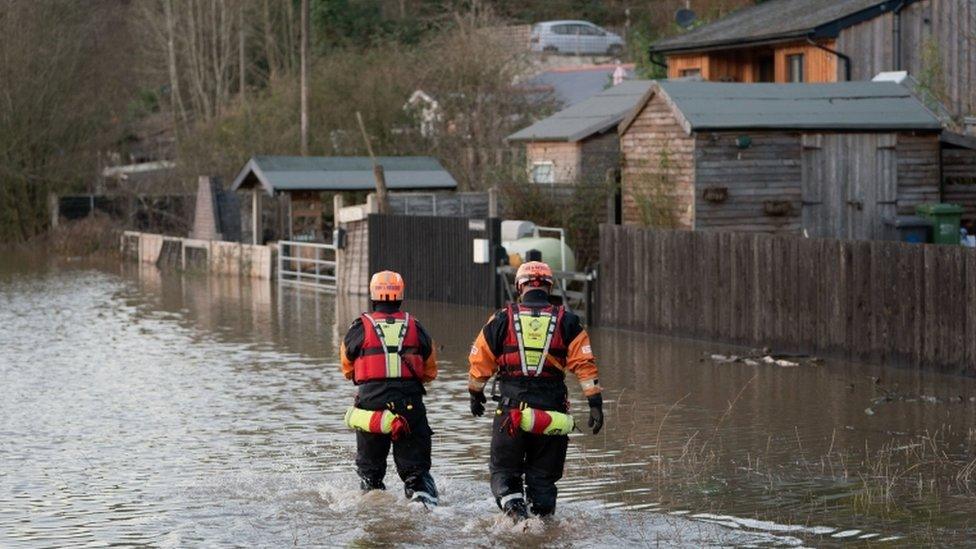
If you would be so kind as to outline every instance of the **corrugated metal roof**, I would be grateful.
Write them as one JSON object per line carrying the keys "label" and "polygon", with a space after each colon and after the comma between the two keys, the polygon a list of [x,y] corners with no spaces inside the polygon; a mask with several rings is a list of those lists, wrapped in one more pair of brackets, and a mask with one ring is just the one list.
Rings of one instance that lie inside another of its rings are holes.
{"label": "corrugated metal roof", "polygon": [[769,0],[761,4],[741,9],[713,22],[696,28],[686,33],[658,41],[652,47],[652,51],[661,52],[701,49],[718,46],[804,37],[813,34],[825,35],[823,27],[839,22],[845,27],[858,21],[854,16],[867,10],[866,17],[879,15],[898,2],[891,0]]}
{"label": "corrugated metal roof", "polygon": [[[368,157],[317,157],[283,156],[255,156],[245,165],[231,186],[232,190],[259,184],[270,194],[279,191],[309,190],[314,191],[357,191],[374,189],[373,161]],[[391,190],[452,189],[457,188],[457,183],[435,158],[427,157],[377,157],[377,162],[383,166],[387,187]]]}
{"label": "corrugated metal roof", "polygon": [[652,80],[630,80],[605,90],[595,95],[511,135],[507,139],[511,141],[563,141],[574,142],[611,129],[616,126],[637,103],[650,87]]}
{"label": "corrugated metal roof", "polygon": [[[746,84],[680,81],[660,81],[659,86],[687,123],[686,130],[778,129],[878,131],[909,130],[941,130],[941,122],[907,88],[892,82],[851,82],[824,84]],[[623,132],[650,97],[650,92],[620,127]]]}

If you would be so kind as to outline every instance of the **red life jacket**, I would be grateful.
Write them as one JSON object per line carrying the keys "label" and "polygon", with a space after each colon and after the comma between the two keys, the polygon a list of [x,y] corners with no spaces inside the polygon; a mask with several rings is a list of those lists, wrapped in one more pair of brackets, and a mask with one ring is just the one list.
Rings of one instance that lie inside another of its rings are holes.
{"label": "red life jacket", "polygon": [[[501,377],[524,377],[563,378],[568,350],[561,334],[564,309],[560,306],[549,305],[541,308],[510,304],[508,308],[508,327],[502,354],[496,359]],[[540,368],[540,359],[544,354],[545,358]]]}
{"label": "red life jacket", "polygon": [[363,314],[361,318],[364,330],[364,339],[359,355],[354,362],[354,382],[359,383],[388,379],[415,379],[422,382],[424,367],[424,360],[420,353],[420,341],[416,322],[409,314],[399,311],[391,314],[376,312]]}

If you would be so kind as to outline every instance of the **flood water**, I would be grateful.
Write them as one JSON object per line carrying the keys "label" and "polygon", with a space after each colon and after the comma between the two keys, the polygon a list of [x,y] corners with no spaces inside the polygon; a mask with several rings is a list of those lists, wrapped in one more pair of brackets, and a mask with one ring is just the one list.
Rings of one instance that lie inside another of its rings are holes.
{"label": "flood water", "polygon": [[[716,363],[707,355],[740,353],[744,350],[609,330],[592,330],[605,392],[607,427],[598,435],[573,435],[556,519],[513,529],[496,511],[486,480],[490,420],[470,418],[466,390],[466,353],[489,311],[425,303],[407,303],[442,346],[441,377],[430,387],[428,405],[434,431],[434,475],[442,491],[442,505],[429,513],[407,503],[391,466],[387,493],[360,494],[353,469],[354,437],[341,423],[354,389],[338,373],[337,340],[363,303],[314,293],[277,289],[267,283],[171,273],[136,266],[69,264],[6,256],[0,264],[0,547],[105,545],[208,546],[354,545],[538,546],[705,545],[963,544],[976,538],[976,384],[973,380],[836,362],[795,367]],[[578,419],[585,418],[585,405],[574,380],[569,382]]]}

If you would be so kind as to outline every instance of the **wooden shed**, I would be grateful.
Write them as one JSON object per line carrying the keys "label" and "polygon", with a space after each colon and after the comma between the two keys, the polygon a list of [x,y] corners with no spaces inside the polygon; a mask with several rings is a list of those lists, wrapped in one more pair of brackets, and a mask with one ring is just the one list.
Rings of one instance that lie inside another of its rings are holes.
{"label": "wooden shed", "polygon": [[874,239],[888,235],[884,219],[914,212],[916,204],[940,201],[940,121],[902,85],[882,82],[857,82],[826,84],[741,84],[664,81],[655,83],[620,125],[625,222],[693,229],[775,232],[839,238]]}
{"label": "wooden shed", "polygon": [[[326,240],[322,219],[327,206],[322,203],[322,192],[358,192],[376,189],[372,158],[366,157],[324,157],[256,156],[251,158],[238,174],[231,186],[232,191],[251,190],[251,207],[250,220],[252,240],[257,243],[261,240],[263,220],[261,201],[262,194],[272,197],[281,196],[286,199],[279,204],[284,227],[280,236],[315,241]],[[454,190],[458,186],[451,174],[444,169],[438,160],[430,157],[379,157],[375,160],[384,168],[386,185],[389,190]]]}
{"label": "wooden shed", "polygon": [[765,82],[802,82],[809,83],[871,80],[876,74],[887,71],[907,71],[916,76],[928,74],[927,85],[934,89],[955,116],[976,112],[976,95],[971,92],[976,83],[976,4],[972,0],[767,0],[681,34],[658,41],[651,51],[666,58],[669,78],[698,75],[707,80],[744,83]]}
{"label": "wooden shed", "polygon": [[507,141],[525,143],[528,175],[530,182],[544,184],[564,184],[580,182],[603,182],[608,169],[619,167],[620,158],[618,137],[616,127],[624,117],[646,93],[651,84],[649,80],[634,80],[623,82],[577,103],[509,136]]}

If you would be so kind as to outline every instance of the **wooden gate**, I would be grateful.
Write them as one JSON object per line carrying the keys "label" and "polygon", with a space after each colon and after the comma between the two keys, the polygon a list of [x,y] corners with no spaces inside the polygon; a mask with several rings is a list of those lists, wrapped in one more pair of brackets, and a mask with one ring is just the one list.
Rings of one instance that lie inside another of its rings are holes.
{"label": "wooden gate", "polygon": [[897,134],[808,134],[803,136],[802,173],[803,227],[809,237],[856,239],[883,239],[887,230],[883,220],[895,217],[897,202]]}

